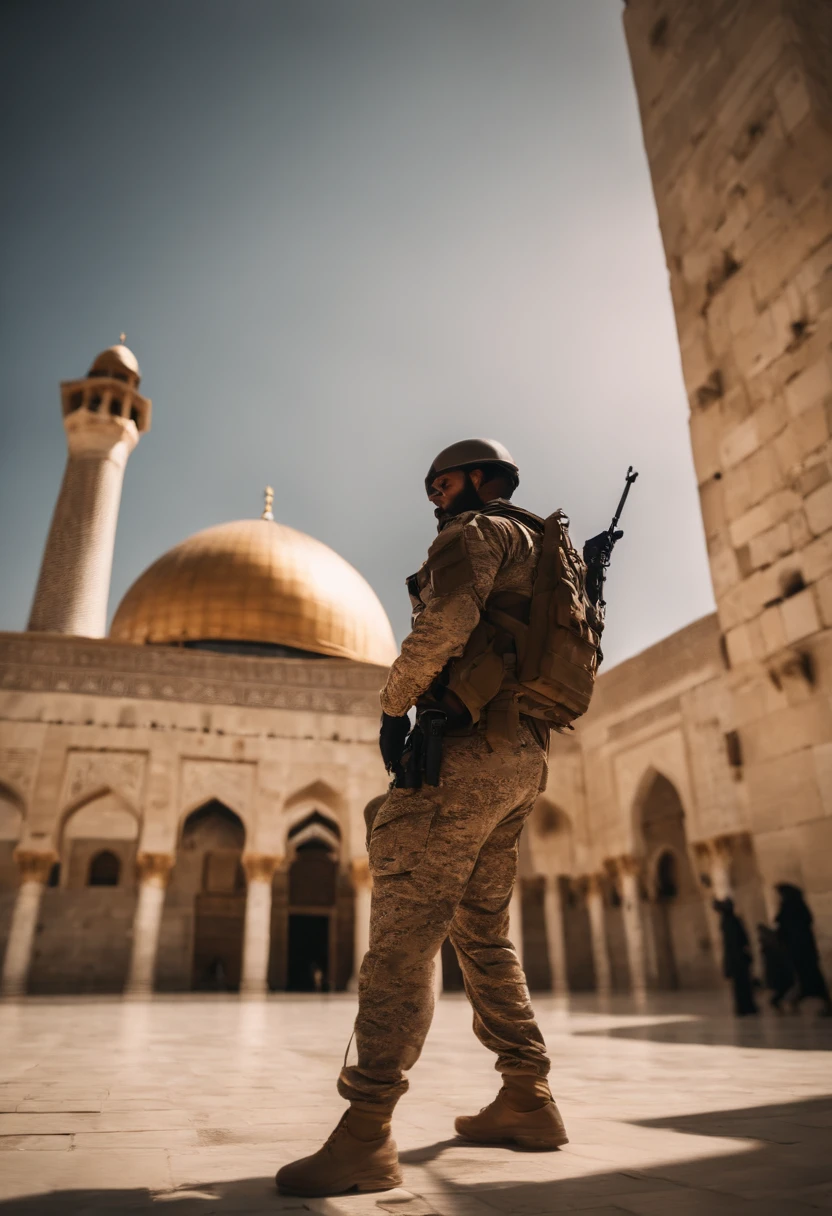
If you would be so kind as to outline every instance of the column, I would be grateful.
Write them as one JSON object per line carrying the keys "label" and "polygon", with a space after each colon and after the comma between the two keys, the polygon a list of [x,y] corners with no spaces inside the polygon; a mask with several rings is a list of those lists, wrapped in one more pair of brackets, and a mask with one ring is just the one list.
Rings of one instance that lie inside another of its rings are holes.
{"label": "column", "polygon": [[521,966],[523,966],[524,952],[522,913],[522,881],[518,874],[513,888],[509,908],[509,938],[513,945]]}
{"label": "column", "polygon": [[353,972],[349,986],[350,991],[357,991],[359,972],[365,955],[369,949],[372,882],[367,858],[363,857],[352,860],[352,879],[355,897],[354,910],[354,955]]}
{"label": "column", "polygon": [[53,865],[58,859],[54,851],[39,852],[17,849],[15,855],[21,879],[15,904],[4,959],[0,992],[3,996],[13,997],[25,994],[42,894]]}
{"label": "column", "polygon": [[700,877],[704,890],[705,913],[717,972],[721,977],[724,950],[719,913],[713,906],[714,901],[733,897],[731,866],[734,838],[729,835],[722,835],[711,839],[698,842],[692,847],[700,870]]}
{"label": "column", "polygon": [[635,857],[626,856],[616,859],[616,866],[620,880],[624,926],[630,976],[631,988],[634,995],[643,997],[647,989],[647,978],[646,963],[647,955],[638,879],[640,870],[640,863]]}
{"label": "column", "polygon": [[544,898],[544,915],[548,958],[551,978],[552,992],[558,995],[565,995],[569,991],[564,927],[559,875],[545,877]]}
{"label": "column", "polygon": [[710,843],[711,849],[711,864],[710,868],[713,897],[720,900],[734,897],[731,869],[731,865],[733,854],[734,838],[728,834],[714,838]]}
{"label": "column", "polygon": [[125,994],[134,997],[148,996],[153,993],[156,960],[165,893],[171,870],[174,864],[174,857],[168,853],[140,852],[137,857],[136,864],[138,879],[138,898],[133,924],[131,960]]}
{"label": "column", "polygon": [[242,861],[247,877],[247,890],[244,935],[242,971],[240,990],[243,996],[264,996],[268,990],[268,974],[271,939],[272,883],[276,870],[281,862],[281,857],[265,854],[250,853],[243,856]]}
{"label": "column", "polygon": [[592,949],[597,991],[601,994],[607,995],[611,990],[611,975],[606,936],[602,880],[599,874],[591,874],[586,881],[586,895],[591,934]]}

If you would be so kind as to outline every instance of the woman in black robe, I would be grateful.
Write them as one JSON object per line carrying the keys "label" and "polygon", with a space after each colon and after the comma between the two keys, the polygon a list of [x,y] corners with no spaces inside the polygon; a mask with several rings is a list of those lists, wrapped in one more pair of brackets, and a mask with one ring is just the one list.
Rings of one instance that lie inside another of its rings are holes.
{"label": "woman in black robe", "polygon": [[781,901],[775,920],[779,937],[796,974],[798,987],[795,1002],[796,1007],[806,998],[818,998],[822,1003],[822,1014],[832,1017],[832,1000],[826,980],[821,970],[818,950],[813,930],[813,917],[800,888],[788,883],[781,883],[776,887]]}
{"label": "woman in black robe", "polygon": [[723,974],[732,982],[734,998],[734,1008],[736,1016],[741,1017],[759,1013],[754,997],[751,973],[752,961],[748,936],[742,921],[735,912],[732,898],[727,898],[722,900],[715,900],[713,906],[720,916],[720,926],[723,942]]}
{"label": "woman in black robe", "polygon": [[783,1000],[795,986],[796,982],[794,970],[777,931],[760,922],[757,927],[760,952],[763,961],[764,987],[771,992],[770,1005],[779,1013],[783,1013],[782,1004]]}

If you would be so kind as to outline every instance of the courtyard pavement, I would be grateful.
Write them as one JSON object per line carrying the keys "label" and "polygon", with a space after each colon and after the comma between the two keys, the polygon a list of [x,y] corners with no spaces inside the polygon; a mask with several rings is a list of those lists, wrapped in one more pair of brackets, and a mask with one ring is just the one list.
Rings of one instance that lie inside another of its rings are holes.
{"label": "courtyard pavement", "polygon": [[464,997],[443,997],[428,1042],[396,1117],[395,1130],[404,1166],[405,1188],[382,1195],[303,1201],[277,1197],[272,1178],[277,1166],[319,1147],[343,1109],[333,1086],[355,1016],[353,997],[327,997],[275,996],[260,1002],[227,997],[161,998],[139,1004],[112,999],[33,999],[0,1006],[0,1159],[0,1216],[155,1212],[162,1216],[299,1212],[361,1216],[486,1216],[580,1211],[586,1216],[795,1216],[832,1207],[832,1024],[811,1015],[735,1022],[720,996],[654,1001],[639,1011],[627,1002],[537,997],[535,1003],[553,1059],[552,1081],[572,1141],[558,1153],[532,1153],[468,1145],[453,1138],[453,1115],[475,1111],[492,1098],[498,1083],[489,1054],[474,1040]]}

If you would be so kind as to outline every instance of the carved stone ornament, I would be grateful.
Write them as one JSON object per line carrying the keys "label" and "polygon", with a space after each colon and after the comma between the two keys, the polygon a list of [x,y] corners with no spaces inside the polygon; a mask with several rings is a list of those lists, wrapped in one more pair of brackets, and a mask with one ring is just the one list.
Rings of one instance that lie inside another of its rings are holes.
{"label": "carved stone ornament", "polygon": [[27,850],[18,848],[13,854],[20,873],[21,882],[36,882],[45,884],[48,880],[52,867],[58,860],[58,855],[54,850],[42,851]]}
{"label": "carved stone ornament", "polygon": [[175,860],[171,854],[165,853],[142,852],[137,855],[136,862],[137,877],[140,884],[166,886]]}
{"label": "carved stone ornament", "polygon": [[32,794],[38,762],[38,751],[29,749],[4,748],[0,750],[0,781],[8,786],[12,791],[18,793],[28,804]]}
{"label": "carved stone ornament", "polygon": [[257,882],[270,883],[276,871],[283,862],[283,858],[275,855],[256,853],[243,854],[242,863],[249,882]]}
{"label": "carved stone ornament", "polygon": [[180,807],[187,813],[213,799],[219,800],[244,819],[248,819],[252,808],[257,765],[249,762],[186,759],[182,761],[180,787]]}
{"label": "carved stone ornament", "polygon": [[231,656],[159,646],[122,645],[109,640],[0,633],[0,688],[19,691],[57,691],[102,696],[367,716],[375,721],[378,716],[378,695],[387,670],[343,659],[293,659]]}
{"label": "carved stone ornament", "polygon": [[631,855],[622,855],[614,858],[614,864],[619,874],[623,877],[627,877],[631,876],[636,877],[640,874],[641,868],[641,860]]}
{"label": "carved stone ornament", "polygon": [[147,754],[142,752],[110,751],[72,751],[68,753],[60,806],[65,807],[81,802],[85,796],[91,796],[105,790],[111,790],[119,795],[136,811],[141,809],[145,773],[147,764]]}

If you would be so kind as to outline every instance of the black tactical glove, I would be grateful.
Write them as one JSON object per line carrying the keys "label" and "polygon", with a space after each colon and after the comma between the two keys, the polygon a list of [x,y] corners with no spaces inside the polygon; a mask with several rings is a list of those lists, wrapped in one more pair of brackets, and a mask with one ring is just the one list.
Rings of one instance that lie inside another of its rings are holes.
{"label": "black tactical glove", "polygon": [[410,720],[408,716],[394,716],[382,713],[379,737],[380,751],[387,771],[392,773],[399,763],[403,753],[405,742],[410,729]]}
{"label": "black tactical glove", "polygon": [[583,560],[589,566],[594,565],[604,554],[608,558],[611,553],[614,544],[624,536],[623,531],[618,530],[613,533],[605,531],[586,541],[583,547]]}

